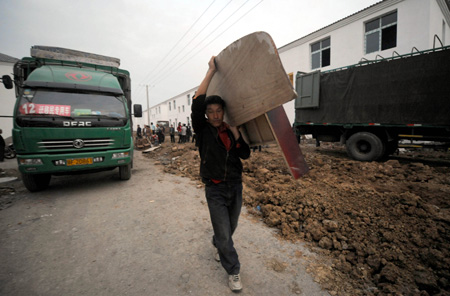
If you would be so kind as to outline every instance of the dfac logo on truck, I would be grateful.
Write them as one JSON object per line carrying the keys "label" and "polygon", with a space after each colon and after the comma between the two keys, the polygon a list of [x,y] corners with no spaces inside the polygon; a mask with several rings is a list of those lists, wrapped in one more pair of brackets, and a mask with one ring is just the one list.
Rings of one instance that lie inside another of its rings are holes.
{"label": "dfac logo on truck", "polygon": [[80,72],[69,72],[64,75],[68,78],[68,79],[76,81],[88,81],[92,79],[92,76],[88,74]]}
{"label": "dfac logo on truck", "polygon": [[92,126],[92,122],[88,121],[63,121],[63,126],[66,127],[90,127]]}

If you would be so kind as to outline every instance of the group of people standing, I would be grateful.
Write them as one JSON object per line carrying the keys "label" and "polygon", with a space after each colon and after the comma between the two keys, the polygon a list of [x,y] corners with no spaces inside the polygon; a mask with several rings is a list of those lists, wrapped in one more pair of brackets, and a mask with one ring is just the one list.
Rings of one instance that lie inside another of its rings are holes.
{"label": "group of people standing", "polygon": [[150,140],[153,138],[159,142],[159,143],[163,143],[165,139],[164,128],[163,126],[159,125],[154,126],[153,122],[151,122],[151,126],[145,124],[143,130],[138,124],[137,126],[136,135],[138,139],[142,139],[144,137]]}
{"label": "group of people standing", "polygon": [[[138,139],[146,138],[150,140],[154,139],[158,141],[158,143],[163,143],[165,140],[165,131],[164,126],[157,124],[155,127],[152,122],[150,126],[145,124],[143,129],[139,126],[141,125],[137,125],[136,135]],[[170,126],[169,131],[171,143],[175,143],[175,134],[178,133],[179,138],[177,143],[185,143],[190,142],[192,137],[192,142],[196,141],[195,140],[195,135],[192,131],[192,127],[188,124],[189,125],[179,123],[176,129],[172,123]]]}
{"label": "group of people standing", "polygon": [[[179,136],[178,143],[185,143],[190,142],[192,136],[192,141],[193,143],[195,139],[195,135],[193,135],[191,126],[188,124],[189,125],[179,123],[177,128],[176,130]],[[170,132],[171,142],[175,144],[175,128],[173,124],[171,124],[169,132]]]}

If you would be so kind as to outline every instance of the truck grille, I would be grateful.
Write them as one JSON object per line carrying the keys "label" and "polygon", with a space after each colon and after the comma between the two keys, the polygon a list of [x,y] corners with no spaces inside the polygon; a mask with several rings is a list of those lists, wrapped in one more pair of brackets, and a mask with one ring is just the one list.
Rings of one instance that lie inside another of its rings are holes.
{"label": "truck grille", "polygon": [[79,149],[88,148],[99,148],[112,146],[114,143],[114,139],[110,139],[85,139],[63,140],[45,140],[37,143],[39,148],[44,149],[62,149],[75,148]]}

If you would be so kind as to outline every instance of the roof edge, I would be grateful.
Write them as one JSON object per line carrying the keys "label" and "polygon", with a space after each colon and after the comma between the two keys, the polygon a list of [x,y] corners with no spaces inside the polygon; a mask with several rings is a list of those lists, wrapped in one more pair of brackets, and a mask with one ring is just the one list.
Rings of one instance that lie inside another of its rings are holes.
{"label": "roof edge", "polygon": [[404,1],[406,0],[383,0],[370,6],[353,14],[335,22],[327,26],[298,39],[279,48],[278,49],[279,53],[281,53],[288,50],[308,42],[330,32],[345,26],[358,20],[368,16],[386,8]]}

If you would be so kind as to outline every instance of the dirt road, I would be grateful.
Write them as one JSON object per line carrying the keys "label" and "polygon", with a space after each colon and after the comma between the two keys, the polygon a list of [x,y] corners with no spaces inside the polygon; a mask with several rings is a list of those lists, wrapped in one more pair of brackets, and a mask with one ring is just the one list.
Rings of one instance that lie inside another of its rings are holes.
{"label": "dirt road", "polygon": [[[126,182],[118,180],[117,170],[108,172],[72,177],[68,176],[54,177],[47,191],[32,194],[24,190],[19,183],[14,184],[17,192],[11,206],[0,211],[0,295],[228,295],[233,294],[227,286],[227,277],[222,267],[213,259],[213,250],[210,242],[212,231],[202,188],[197,188],[196,183],[188,179],[164,173],[149,159],[136,152],[132,179]],[[242,264],[241,273],[244,285],[243,295],[330,295],[318,286],[306,272],[306,261],[314,257],[301,243],[292,243],[278,239],[273,229],[269,228],[244,210],[235,237],[236,245]]]}

